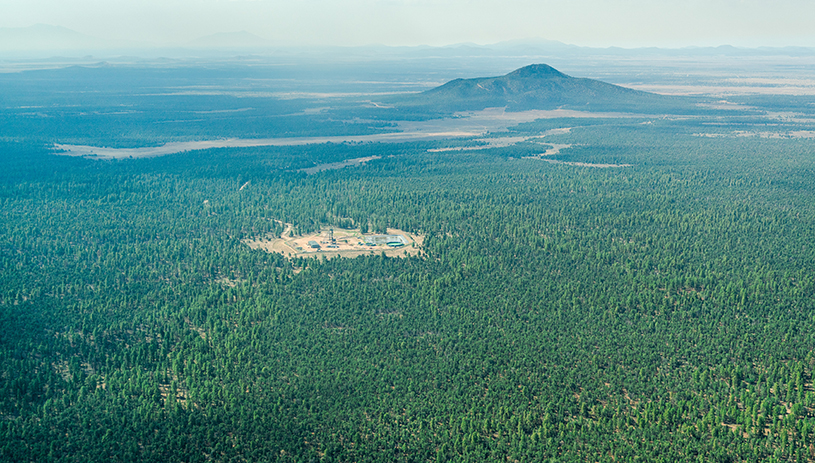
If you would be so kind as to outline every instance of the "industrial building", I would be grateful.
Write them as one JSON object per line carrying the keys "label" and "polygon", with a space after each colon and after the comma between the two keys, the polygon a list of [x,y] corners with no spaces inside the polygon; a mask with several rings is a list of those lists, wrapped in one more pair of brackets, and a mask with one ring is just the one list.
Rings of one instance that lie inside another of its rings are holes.
{"label": "industrial building", "polygon": [[369,235],[364,237],[366,245],[386,245],[392,247],[397,247],[404,246],[409,244],[408,240],[402,235]]}

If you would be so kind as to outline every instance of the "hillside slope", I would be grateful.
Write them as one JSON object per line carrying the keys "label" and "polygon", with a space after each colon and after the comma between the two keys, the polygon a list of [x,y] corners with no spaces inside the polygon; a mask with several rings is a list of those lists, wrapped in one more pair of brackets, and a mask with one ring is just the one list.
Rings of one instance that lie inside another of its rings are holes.
{"label": "hillside slope", "polygon": [[696,108],[693,99],[660,95],[635,90],[591,79],[571,77],[545,64],[534,64],[516,70],[503,76],[467,79],[456,79],[443,85],[403,100],[404,104],[434,107],[445,110],[476,110],[492,107],[505,107],[509,110],[548,109],[562,108],[595,111],[613,111],[646,112],[669,110],[687,112]]}

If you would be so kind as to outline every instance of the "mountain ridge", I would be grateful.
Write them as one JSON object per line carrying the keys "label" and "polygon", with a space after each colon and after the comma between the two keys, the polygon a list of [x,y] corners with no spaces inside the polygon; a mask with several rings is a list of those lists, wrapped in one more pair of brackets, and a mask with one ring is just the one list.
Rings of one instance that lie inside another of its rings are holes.
{"label": "mountain ridge", "polygon": [[534,64],[522,67],[502,76],[452,80],[440,86],[405,99],[407,105],[432,106],[442,110],[462,111],[484,109],[490,107],[505,107],[511,111],[535,109],[573,109],[593,111],[615,111],[642,112],[691,107],[690,99],[644,92],[596,80],[569,76],[546,64]]}
{"label": "mountain ridge", "polygon": [[[803,46],[770,46],[748,47],[727,45],[713,46],[691,46],[675,48],[667,48],[643,46],[630,48],[581,46],[542,38],[526,38],[503,41],[489,44],[457,43],[437,46],[419,45],[381,46],[372,45],[343,46],[332,44],[327,44],[304,47],[310,51],[319,50],[335,53],[363,52],[378,56],[382,54],[413,57],[427,54],[457,57],[503,58],[507,56],[543,57],[569,60],[602,57],[633,56],[643,58],[661,57],[768,56],[815,56],[815,48]],[[171,50],[188,48],[208,48],[214,44],[215,48],[256,49],[266,49],[272,52],[284,52],[304,48],[281,42],[265,39],[247,31],[214,33],[193,39],[163,43],[144,42],[142,38],[134,39],[115,39],[108,37],[95,37],[58,25],[37,24],[24,27],[0,27],[0,51],[70,51],[136,49],[144,52],[148,50]]]}
{"label": "mountain ridge", "polygon": [[98,46],[100,39],[63,27],[44,24],[35,24],[31,26],[16,28],[0,28],[0,49],[21,50],[42,50],[46,49],[61,50],[68,50],[78,48],[92,48]]}

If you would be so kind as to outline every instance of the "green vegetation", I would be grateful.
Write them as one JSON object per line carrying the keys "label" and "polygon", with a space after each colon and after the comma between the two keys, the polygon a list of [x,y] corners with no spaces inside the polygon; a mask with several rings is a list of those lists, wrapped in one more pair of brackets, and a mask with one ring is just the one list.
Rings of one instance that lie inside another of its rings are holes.
{"label": "green vegetation", "polygon": [[[35,146],[7,142],[2,148],[0,275],[0,379],[0,456],[7,461],[499,461],[769,461],[808,461],[814,437],[815,253],[815,164],[809,140],[711,139],[693,135],[704,128],[686,121],[588,123],[546,141],[583,144],[581,149],[565,149],[559,158],[636,164],[621,170],[554,165],[518,156],[528,145],[469,152],[426,152],[433,145],[322,145],[325,161],[364,156],[374,149],[384,158],[364,166],[306,176],[290,170],[302,147],[192,152],[162,158],[108,163],[50,156]],[[422,257],[293,260],[249,249],[239,239],[283,231],[273,218],[296,224],[303,233],[335,217],[349,217],[427,234]],[[542,127],[531,124],[517,128],[533,133]],[[541,122],[570,127],[574,120]]]}
{"label": "green vegetation", "polygon": [[[265,87],[255,88],[261,77],[268,79],[269,75],[253,69],[167,69],[91,68],[74,67],[66,69],[33,71],[17,74],[0,74],[0,137],[6,140],[33,139],[48,143],[54,142],[114,147],[136,147],[160,145],[169,141],[183,141],[225,138],[256,138],[368,134],[392,131],[391,124],[368,121],[360,123],[349,120],[352,116],[346,111],[339,110],[349,103],[341,99],[326,101],[300,98],[284,99],[271,97],[273,89]],[[305,109],[334,105],[338,110],[336,114],[306,113]]]}
{"label": "green vegetation", "polygon": [[[807,123],[770,124],[756,115],[707,118],[551,119],[516,126],[510,135],[533,136],[561,127],[571,131],[509,146],[467,151],[427,151],[476,141],[387,144],[336,144],[195,151],[157,158],[107,162],[52,155],[48,131],[88,141],[96,134],[58,129],[54,107],[43,103],[47,131],[17,107],[29,103],[10,90],[0,117],[17,125],[0,143],[0,461],[186,461],[472,461],[719,461],[815,461],[815,156],[811,139],[789,137],[791,131],[813,131]],[[394,227],[426,236],[420,256],[294,259],[251,249],[240,240],[283,233],[282,220],[303,234],[326,225],[340,227],[349,218],[378,230]],[[572,145],[549,159],[590,164],[632,164],[624,168],[580,167],[527,158],[546,151],[545,143]],[[305,174],[300,168],[377,155],[362,166]],[[93,127],[113,141],[117,118],[106,115]],[[119,121],[132,143],[145,124]],[[184,135],[158,128],[147,139],[160,142]],[[201,107],[234,109],[223,100],[194,98]],[[257,114],[234,116],[223,136]],[[330,116],[294,116],[286,118],[335,124]],[[784,137],[742,136],[767,131]],[[95,109],[115,103],[94,100]],[[370,126],[358,120],[351,131]]]}

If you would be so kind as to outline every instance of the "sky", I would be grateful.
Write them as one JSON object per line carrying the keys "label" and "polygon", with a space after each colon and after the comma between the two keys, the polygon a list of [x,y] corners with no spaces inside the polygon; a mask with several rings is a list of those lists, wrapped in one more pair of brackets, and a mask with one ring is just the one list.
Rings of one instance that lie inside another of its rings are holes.
{"label": "sky", "polygon": [[509,40],[539,38],[584,46],[669,47],[729,45],[750,47],[761,46],[815,46],[815,3],[810,0],[429,0],[0,0],[0,27],[25,27],[37,24],[58,25],[99,38],[131,41],[160,46],[184,44],[203,36],[221,32],[246,31],[283,46],[298,45],[445,45],[463,43],[489,44]]}

